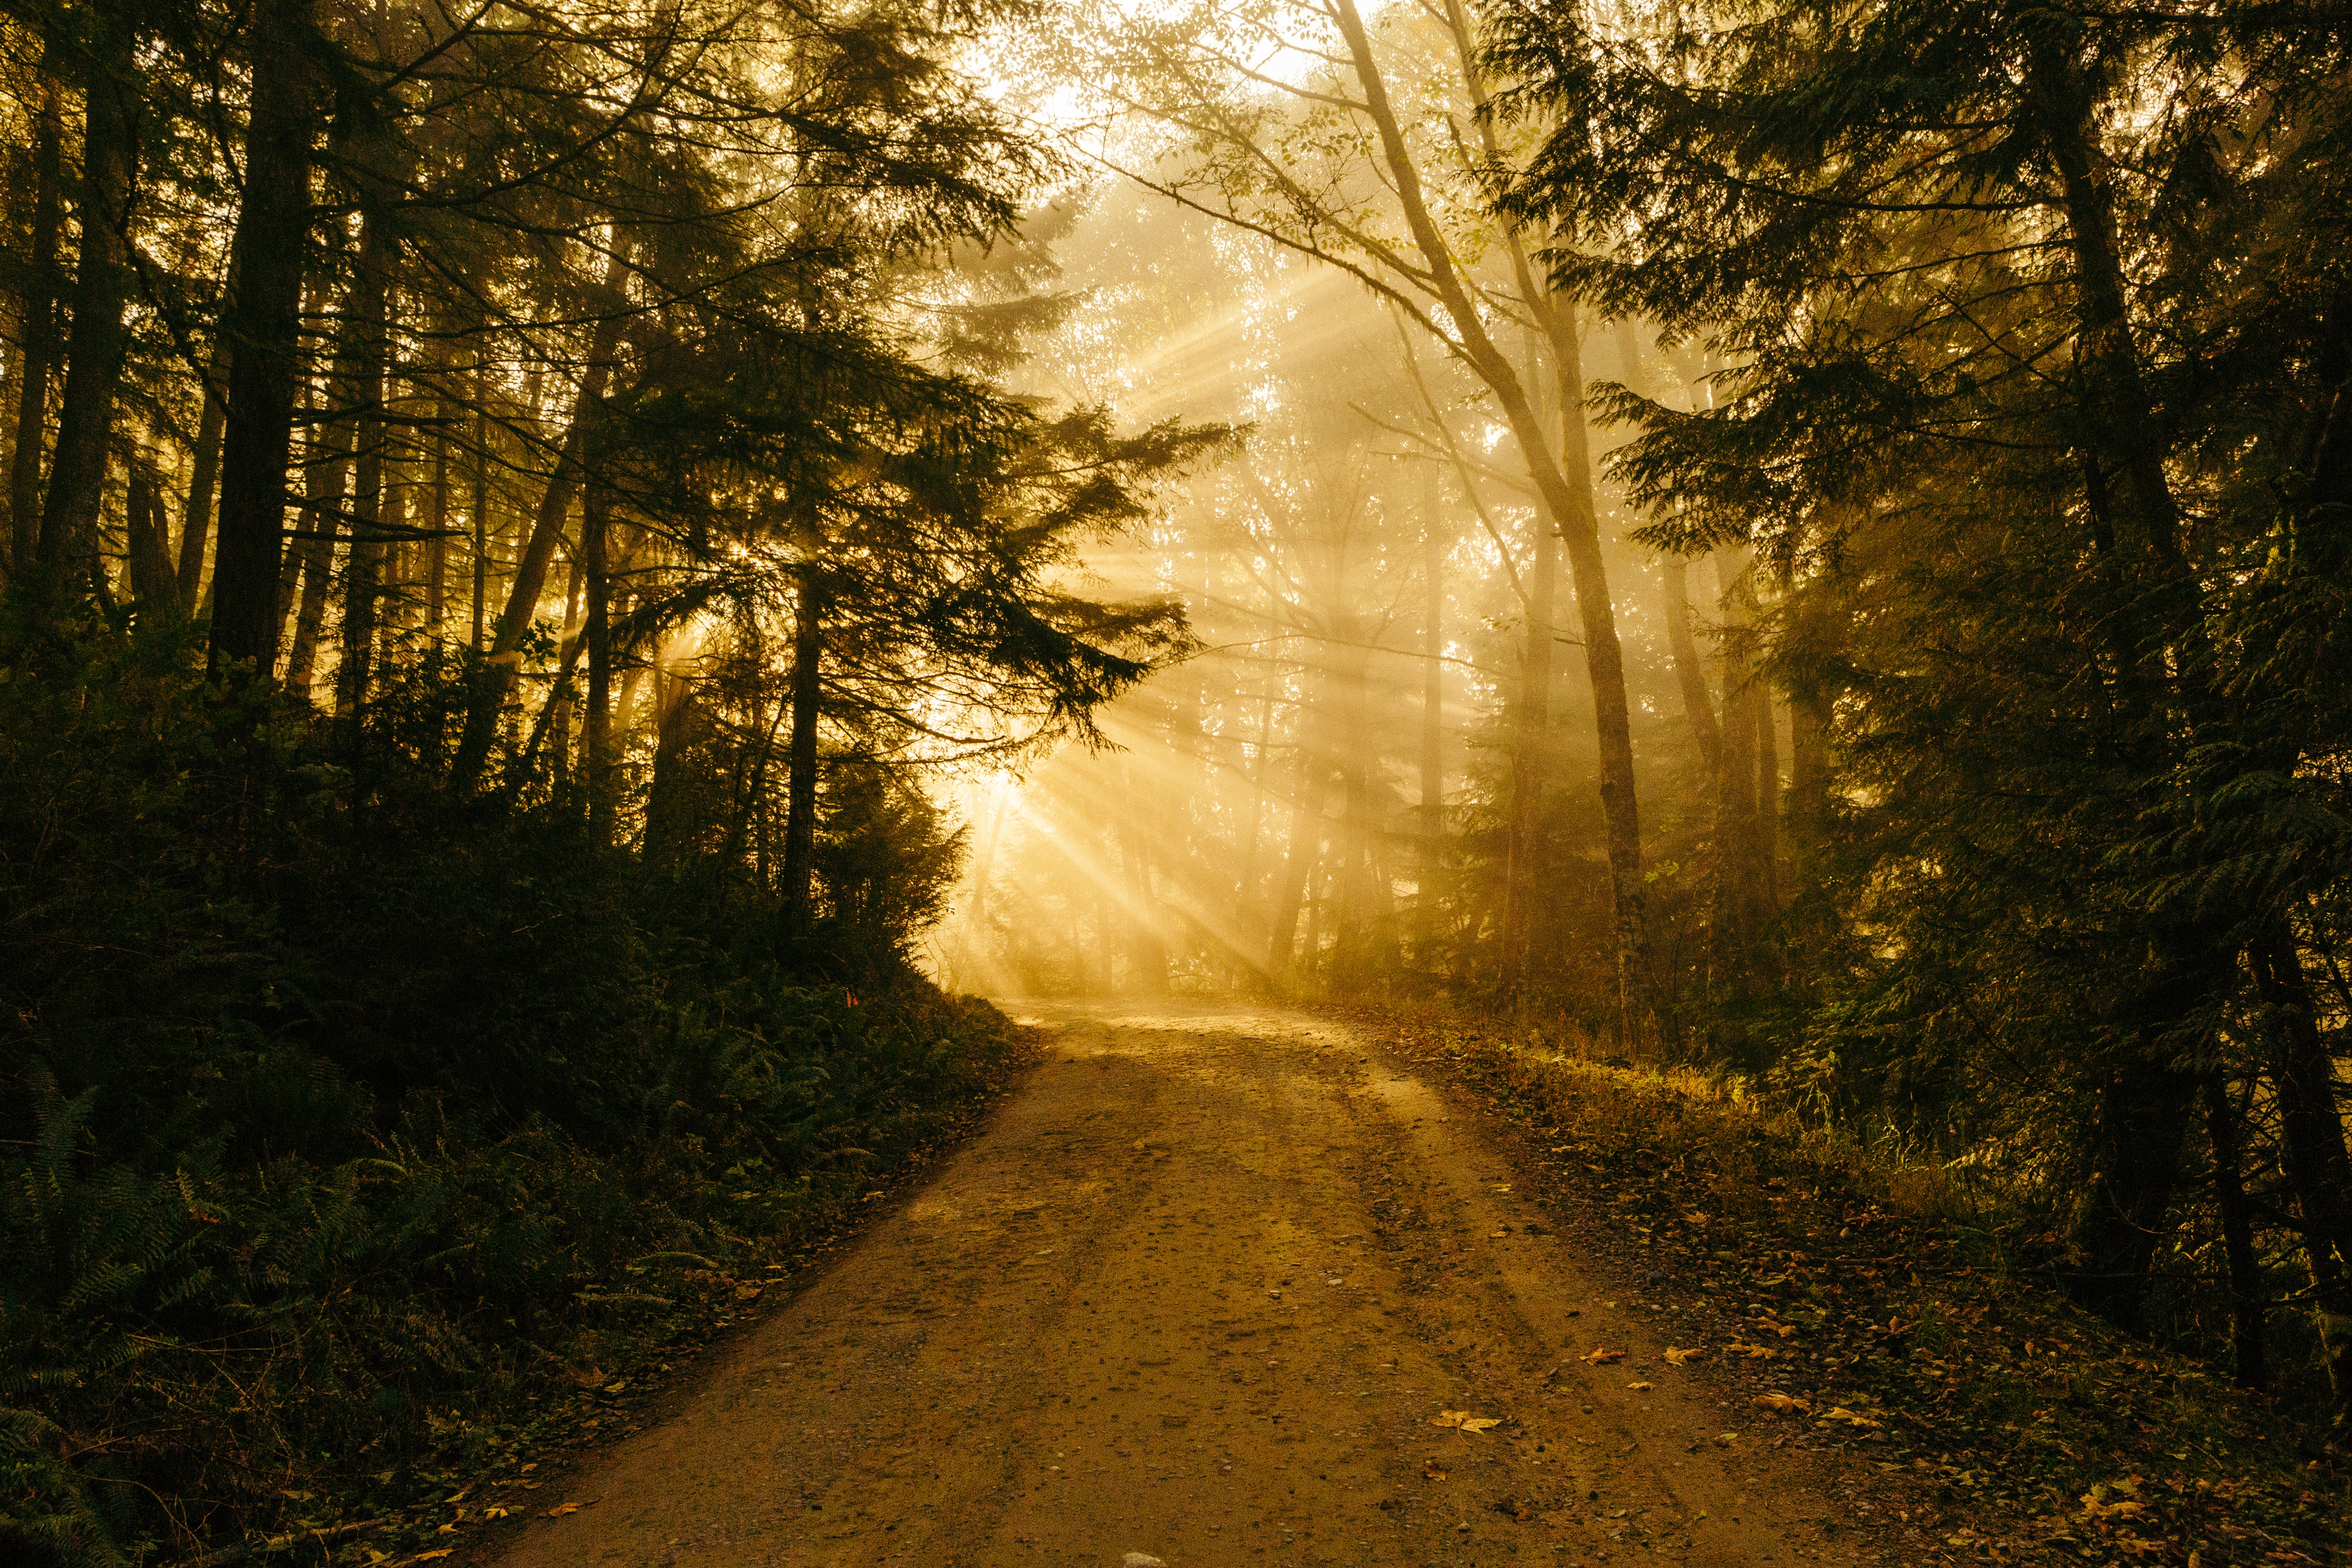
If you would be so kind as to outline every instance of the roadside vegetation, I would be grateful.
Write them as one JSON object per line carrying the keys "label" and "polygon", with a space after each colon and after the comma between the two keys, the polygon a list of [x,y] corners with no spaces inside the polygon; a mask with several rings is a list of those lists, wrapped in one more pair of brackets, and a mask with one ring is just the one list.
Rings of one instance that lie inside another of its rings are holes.
{"label": "roadside vegetation", "polygon": [[[2207,1564],[2337,1562],[2352,1542],[2352,1476],[2319,1400],[2281,1401],[2240,1388],[2231,1375],[2226,1304],[2196,1299],[2212,1288],[2184,1262],[2166,1283],[2175,1311],[2159,1335],[2128,1333],[2068,1298],[2063,1245],[2046,1206],[1777,1111],[1737,1084],[1683,1069],[1611,1059],[1568,1032],[1427,1008],[1366,1011],[1361,1025],[1391,1033],[1409,1056],[1461,1085],[1519,1127],[1539,1203],[1673,1344],[1693,1352],[1684,1365],[1736,1396],[1724,1422],[1748,1446],[1839,1450],[1880,1473],[1849,1524],[1881,1532],[1924,1561]],[[1680,1375],[1624,1364],[1628,1381]]]}

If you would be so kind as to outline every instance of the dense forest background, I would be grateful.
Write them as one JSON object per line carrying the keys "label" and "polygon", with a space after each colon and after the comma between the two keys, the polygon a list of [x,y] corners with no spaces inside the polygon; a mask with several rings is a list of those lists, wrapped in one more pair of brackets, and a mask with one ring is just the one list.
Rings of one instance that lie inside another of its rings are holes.
{"label": "dense forest background", "polygon": [[2289,6],[1406,5],[415,4],[405,0],[16,0],[1,6],[0,904],[0,1542],[70,1563],[156,1560],[302,1517],[302,1500],[421,1497],[514,1411],[806,1238],[1018,1057],[1002,1018],[942,993],[1258,992],[1481,1009],[1605,1058],[1702,1067],[1831,1136],[1947,1169],[2007,1229],[2011,1255],[2127,1329],[2210,1354],[2323,1423],[2352,1407],[2352,1173],[2344,1124],[2352,327],[2343,18]]}

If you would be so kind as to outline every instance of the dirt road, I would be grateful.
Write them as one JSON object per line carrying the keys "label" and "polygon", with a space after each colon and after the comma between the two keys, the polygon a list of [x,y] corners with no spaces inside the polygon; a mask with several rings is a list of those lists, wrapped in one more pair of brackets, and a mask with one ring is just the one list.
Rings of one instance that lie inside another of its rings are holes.
{"label": "dirt road", "polygon": [[[1048,1009],[1048,1057],[971,1145],[792,1302],[740,1342],[678,1419],[625,1440],[573,1480],[578,1512],[538,1522],[501,1561],[509,1568],[619,1564],[1170,1564],[1772,1563],[1881,1561],[1801,1466],[1743,1431],[1752,1412],[1721,1405],[1554,1239],[1477,1127],[1370,1040],[1328,1021],[1276,1010]],[[1475,1431],[1433,1425],[1448,1410],[1498,1422]],[[1629,1353],[1614,1364],[1580,1360],[1598,1346]]]}

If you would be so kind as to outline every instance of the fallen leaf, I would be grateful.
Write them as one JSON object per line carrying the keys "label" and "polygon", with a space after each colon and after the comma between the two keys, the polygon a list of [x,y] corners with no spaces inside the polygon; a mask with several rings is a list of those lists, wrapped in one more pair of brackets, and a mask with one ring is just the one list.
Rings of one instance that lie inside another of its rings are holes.
{"label": "fallen leaf", "polygon": [[1773,1392],[1757,1396],[1751,1402],[1756,1406],[1780,1413],[1793,1411],[1811,1413],[1811,1406],[1809,1401],[1782,1393]]}
{"label": "fallen leaf", "polygon": [[1626,1386],[1631,1390],[1639,1391],[1651,1391],[1654,1386],[1652,1383],[1645,1381],[1630,1382]]}
{"label": "fallen leaf", "polygon": [[1442,1410],[1438,1415],[1430,1418],[1430,1424],[1443,1427],[1458,1428],[1470,1413],[1465,1410]]}
{"label": "fallen leaf", "polygon": [[1611,1364],[1622,1360],[1626,1353],[1621,1350],[1613,1351],[1597,1346],[1592,1352],[1580,1358],[1584,1363],[1599,1364]]}
{"label": "fallen leaf", "polygon": [[1791,1325],[1778,1322],[1766,1325],[1773,1329],[1783,1339],[1792,1336],[1797,1330]]}
{"label": "fallen leaf", "polygon": [[566,1502],[551,1508],[546,1511],[544,1517],[556,1518],[566,1516],[578,1511],[589,1504],[582,1502]]}
{"label": "fallen leaf", "polygon": [[1744,1342],[1735,1339],[1727,1344],[1727,1349],[1733,1353],[1741,1354],[1750,1359],[1772,1359],[1780,1353],[1771,1347]]}
{"label": "fallen leaf", "polygon": [[1424,1478],[1435,1480],[1443,1480],[1447,1479],[1447,1471],[1438,1467],[1433,1459],[1426,1463],[1424,1469]]}
{"label": "fallen leaf", "polygon": [[485,1520],[503,1518],[509,1516],[510,1511],[508,1508],[500,1506],[492,1506],[484,1510],[483,1516]]}
{"label": "fallen leaf", "polygon": [[1492,1428],[1501,1424],[1499,1418],[1470,1416],[1464,1419],[1458,1425],[1462,1431],[1469,1433],[1479,1433]]}
{"label": "fallen leaf", "polygon": [[1678,1348],[1669,1346],[1664,1353],[1663,1359],[1671,1364],[1682,1365],[1694,1357],[1703,1354],[1702,1347]]}
{"label": "fallen leaf", "polygon": [[1823,1414],[1822,1420],[1844,1423],[1859,1429],[1874,1429],[1882,1427],[1884,1423],[1840,1406],[1834,1406]]}
{"label": "fallen leaf", "polygon": [[1727,1432],[1717,1435],[1713,1440],[1717,1447],[1728,1448],[1738,1439],[1738,1434],[1735,1432]]}

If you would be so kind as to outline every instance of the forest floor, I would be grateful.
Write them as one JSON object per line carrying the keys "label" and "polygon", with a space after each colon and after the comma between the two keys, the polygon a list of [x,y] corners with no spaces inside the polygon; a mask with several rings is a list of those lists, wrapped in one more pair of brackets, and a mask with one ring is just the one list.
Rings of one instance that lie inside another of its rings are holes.
{"label": "forest floor", "polygon": [[968,1145],[725,1347],[663,1419],[567,1468],[477,1493],[451,1565],[955,1564],[1345,1563],[1920,1563],[1974,1557],[1910,1521],[1921,1487],[1907,1471],[1775,1417],[1677,1318],[1677,1307],[1625,1266],[1591,1252],[1538,1197],[1538,1146],[1484,1094],[1398,1032],[1275,1009],[1112,1003],[1028,1009],[1045,1032],[1042,1061]]}

